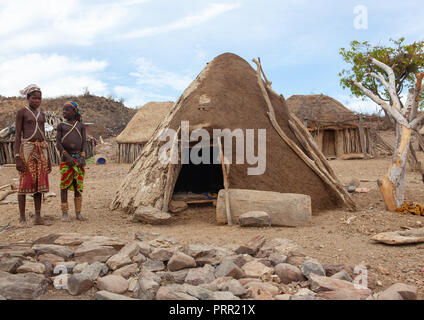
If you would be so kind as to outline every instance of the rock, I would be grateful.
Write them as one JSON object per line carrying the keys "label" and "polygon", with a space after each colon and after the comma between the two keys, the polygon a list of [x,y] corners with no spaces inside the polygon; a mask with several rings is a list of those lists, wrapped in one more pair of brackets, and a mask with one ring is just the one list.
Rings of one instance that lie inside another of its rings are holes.
{"label": "rock", "polygon": [[339,265],[331,264],[324,264],[323,267],[325,270],[327,278],[328,277],[330,277],[334,275],[343,270],[345,270],[346,266],[343,264],[337,264]]}
{"label": "rock", "polygon": [[97,291],[94,296],[96,300],[137,300],[123,295],[117,294],[106,291]]}
{"label": "rock", "polygon": [[244,295],[247,294],[247,290],[244,286],[240,285],[242,284],[237,280],[229,278],[219,278],[214,281],[217,286],[217,289],[221,291],[228,291],[232,293],[234,295],[239,297]]}
{"label": "rock", "polygon": [[311,260],[304,262],[301,267],[301,271],[304,276],[308,278],[310,274],[315,274],[321,276],[326,276],[325,271],[323,267],[320,263],[313,261],[309,261]]}
{"label": "rock", "polygon": [[82,294],[86,292],[90,289],[91,289],[93,285],[93,281],[90,279],[89,275],[82,273],[76,273],[78,274],[73,274],[68,280],[67,285],[68,283],[67,289],[70,294],[74,296],[77,296]]}
{"label": "rock", "polygon": [[295,295],[296,296],[316,296],[316,293],[306,288],[303,288],[299,290]]}
{"label": "rock", "polygon": [[303,249],[297,244],[291,240],[287,239],[279,238],[275,238],[266,242],[261,248],[256,256],[259,258],[265,258],[269,257],[273,253],[279,253],[285,255],[289,257],[295,254],[300,255],[298,254],[303,254]]}
{"label": "rock", "polygon": [[269,292],[265,290],[261,287],[255,286],[251,286],[248,290],[248,295],[251,299],[258,300],[273,300],[273,295]]}
{"label": "rock", "polygon": [[187,275],[191,269],[184,269],[179,271],[173,272],[168,272],[168,274],[170,277],[170,281],[179,284],[183,284],[187,276]]}
{"label": "rock", "polygon": [[158,289],[159,291],[160,286],[158,283],[151,279],[145,278],[140,278],[136,287],[134,291],[134,298],[142,300],[153,300],[156,296]]}
{"label": "rock", "polygon": [[212,247],[213,246],[195,245],[188,245],[183,248],[183,252],[188,255],[192,257],[196,260],[196,264],[199,266],[202,266],[206,264],[216,265],[220,263],[221,262],[223,257],[219,256],[218,256],[216,248]]}
{"label": "rock", "polygon": [[237,297],[232,293],[228,291],[217,291],[219,292],[214,292],[212,300],[227,301],[235,300],[239,300],[241,299]]}
{"label": "rock", "polygon": [[[417,292],[418,294],[417,287],[400,283],[398,283],[393,285],[384,291],[378,294],[378,300],[417,300]],[[401,299],[399,299],[398,295],[399,295]]]}
{"label": "rock", "polygon": [[23,263],[21,258],[11,257],[9,254],[8,256],[4,256],[1,258],[0,259],[0,271],[2,271],[10,273],[16,273],[17,268],[21,266]]}
{"label": "rock", "polygon": [[187,209],[188,207],[187,203],[183,201],[175,201],[171,200],[169,204],[169,211],[173,213],[178,213],[183,211]]}
{"label": "rock", "polygon": [[152,251],[149,256],[150,259],[164,262],[169,261],[174,254],[175,251],[173,250],[168,249],[164,248],[157,248]]}
{"label": "rock", "polygon": [[279,289],[278,287],[270,283],[261,282],[255,281],[251,282],[249,282],[246,286],[246,287],[249,291],[252,288],[259,288],[271,294],[272,296],[277,295],[278,295],[280,290]]}
{"label": "rock", "polygon": [[117,250],[111,246],[91,245],[82,244],[75,252],[75,261],[80,262],[84,262],[93,263],[97,261],[102,263],[106,262],[109,258],[117,253]]}
{"label": "rock", "polygon": [[87,275],[92,281],[96,280],[99,276],[101,277],[106,275],[108,273],[109,269],[107,265],[103,263],[99,262],[94,262],[85,268],[82,272],[83,273]]}
{"label": "rock", "polygon": [[248,283],[253,282],[257,282],[258,280],[258,278],[245,278],[237,280],[242,284],[240,285],[246,286]]}
{"label": "rock", "polygon": [[317,296],[313,296],[307,295],[309,296],[298,296],[292,295],[290,299],[292,301],[302,301],[319,300],[324,300],[324,299]]}
{"label": "rock", "polygon": [[288,294],[284,294],[282,295],[278,295],[274,297],[274,300],[282,301],[286,301],[291,300],[292,295]]}
{"label": "rock", "polygon": [[161,283],[162,278],[157,274],[147,270],[140,270],[142,271],[138,274],[138,278],[141,279],[149,279],[154,281],[158,283]]}
{"label": "rock", "polygon": [[271,274],[273,270],[273,269],[268,267],[261,263],[257,261],[252,261],[247,263],[242,267],[242,269],[245,273],[245,277],[258,278],[266,274]]}
{"label": "rock", "polygon": [[42,237],[36,240],[35,240],[33,244],[52,244],[64,246],[75,246],[80,245],[84,242],[89,240],[92,237],[82,235],[77,233],[59,233],[57,234],[50,234]]}
{"label": "rock", "polygon": [[286,263],[288,258],[287,256],[280,253],[272,253],[268,258],[271,263],[274,267],[279,264]]}
{"label": "rock", "polygon": [[116,254],[109,258],[106,263],[111,270],[116,270],[130,264],[132,264],[132,261],[130,257],[129,256],[125,256],[120,254]]}
{"label": "rock", "polygon": [[69,278],[73,275],[71,274],[61,274],[52,278],[53,285],[56,290],[65,290],[68,288],[68,284]]}
{"label": "rock", "polygon": [[90,239],[89,240],[82,243],[81,246],[99,246],[112,247],[117,251],[119,251],[128,243],[118,238],[111,238],[103,236],[93,236],[95,237],[90,237]]}
{"label": "rock", "polygon": [[157,271],[161,271],[165,270],[165,266],[163,262],[161,261],[157,261],[149,259],[148,259],[142,264],[142,268],[149,271],[153,272]]}
{"label": "rock", "polygon": [[119,275],[126,279],[130,278],[131,276],[136,274],[138,271],[138,265],[136,264],[130,264],[113,272],[114,275]]}
{"label": "rock", "polygon": [[62,257],[66,260],[68,260],[74,256],[74,252],[68,248],[62,246],[49,244],[37,244],[39,245],[35,245],[31,248],[38,254],[51,254]]}
{"label": "rock", "polygon": [[266,241],[265,237],[261,235],[258,235],[251,239],[245,244],[240,246],[235,252],[238,254],[242,254],[255,255]]}
{"label": "rock", "polygon": [[153,233],[148,233],[143,231],[139,231],[135,233],[134,238],[137,240],[141,241],[141,242],[153,240],[154,239],[158,237],[152,234]]}
{"label": "rock", "polygon": [[221,263],[222,263],[225,261],[230,261],[234,263],[240,268],[244,266],[245,264],[254,260],[255,260],[253,257],[247,254],[237,254],[239,255],[235,255],[224,257]]}
{"label": "rock", "polygon": [[[293,194],[284,194],[275,192],[252,190],[230,189],[229,193],[232,221],[238,221],[239,217],[245,213],[251,211],[259,211],[266,212],[270,217],[272,226],[286,226],[291,227],[302,226],[308,223],[312,216],[311,199],[309,195]],[[216,211],[216,216],[218,223],[227,223],[225,204],[225,194],[222,189],[218,195]]]}
{"label": "rock", "polygon": [[48,282],[44,276],[37,274],[33,273],[15,274],[11,274],[0,270],[0,296],[1,296],[8,300],[36,300],[40,298],[46,291],[48,284]]}
{"label": "rock", "polygon": [[291,254],[287,259],[286,263],[290,264],[299,268],[301,268],[301,267],[305,262],[309,260],[309,258],[303,255]]}
{"label": "rock", "polygon": [[322,292],[317,296],[326,300],[363,300],[367,297],[364,294],[355,290],[345,289],[339,289],[341,290]]}
{"label": "rock", "polygon": [[152,251],[152,248],[148,243],[139,241],[137,243],[139,247],[139,252],[146,257],[148,257]]}
{"label": "rock", "polygon": [[73,272],[74,274],[83,272],[89,265],[90,264],[86,262],[84,263],[80,263],[76,265],[73,269]]}
{"label": "rock", "polygon": [[27,273],[44,274],[46,270],[45,266],[42,263],[26,262],[24,264],[17,268],[16,273]]}
{"label": "rock", "polygon": [[209,265],[205,265],[204,267],[200,268],[196,268],[190,269],[185,279],[185,283],[197,286],[204,283],[210,283],[214,281],[215,280],[214,269],[213,267]]}
{"label": "rock", "polygon": [[128,279],[128,291],[133,292],[136,288],[138,284],[138,279],[136,278],[132,278]]}
{"label": "rock", "polygon": [[19,274],[15,275],[0,271],[0,296],[1,296],[8,300],[35,300],[40,298],[45,292],[48,286],[48,282],[44,276],[38,274],[32,273]]}
{"label": "rock", "polygon": [[280,264],[275,267],[275,272],[278,276],[281,282],[285,284],[288,284],[294,282],[301,282],[305,280],[300,269],[295,266],[288,264],[283,263],[285,264]]}
{"label": "rock", "polygon": [[151,206],[147,207],[140,206],[136,211],[134,215],[134,222],[141,222],[146,224],[157,225],[168,223],[171,218],[171,215],[160,210],[152,207]]}
{"label": "rock", "polygon": [[170,286],[164,286],[160,287],[156,295],[156,300],[198,300],[198,299],[185,293],[184,290],[183,290],[178,287],[174,285]]}
{"label": "rock", "polygon": [[199,300],[213,300],[215,292],[212,291],[198,286],[188,285],[190,284],[184,284],[183,287],[186,293],[198,299]]}
{"label": "rock", "polygon": [[335,279],[332,278],[319,276],[314,274],[310,274],[310,284],[311,290],[317,293],[329,291],[350,290],[354,294],[358,295],[362,299],[366,299],[372,292],[371,290],[364,287],[358,288],[352,283],[347,281]]}
{"label": "rock", "polygon": [[65,260],[63,257],[54,254],[50,254],[46,253],[48,254],[43,254],[38,256],[38,258],[37,258],[39,262],[43,263],[47,262],[51,264],[53,267],[60,263],[60,264],[66,261]]}
{"label": "rock", "polygon": [[174,237],[162,236],[158,236],[157,238],[149,242],[149,243],[152,247],[159,248],[169,248],[175,246],[178,242]]}
{"label": "rock", "polygon": [[131,260],[132,262],[138,264],[136,265],[140,265],[148,260],[147,259],[143,254],[142,254],[140,253],[131,258]]}
{"label": "rock", "polygon": [[114,275],[108,275],[97,280],[97,287],[99,290],[103,290],[118,294],[122,294],[126,292],[128,289],[128,281],[124,278],[122,276]]}
{"label": "rock", "polygon": [[245,277],[245,272],[240,268],[233,262],[228,260],[224,260],[216,269],[215,273],[216,277],[231,277],[235,279],[239,279]]}
{"label": "rock", "polygon": [[139,254],[140,248],[137,242],[133,242],[124,246],[119,252],[108,259],[106,263],[109,267],[112,270],[116,270],[132,263],[132,258],[137,255]]}
{"label": "rock", "polygon": [[353,280],[349,274],[344,270],[341,271],[331,276],[331,278],[352,282],[353,282]]}
{"label": "rock", "polygon": [[249,211],[239,216],[238,221],[239,225],[242,227],[270,227],[271,225],[271,219],[267,212],[259,211]]}
{"label": "rock", "polygon": [[172,271],[177,271],[188,268],[195,268],[196,266],[196,262],[194,258],[181,252],[175,252],[169,261],[167,266],[169,271],[174,272]]}

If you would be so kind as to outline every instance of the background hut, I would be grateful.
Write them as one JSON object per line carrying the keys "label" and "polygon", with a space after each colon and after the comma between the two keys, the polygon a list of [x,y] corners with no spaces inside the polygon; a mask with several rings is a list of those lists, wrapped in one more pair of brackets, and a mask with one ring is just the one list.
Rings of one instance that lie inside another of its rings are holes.
{"label": "background hut", "polygon": [[153,133],[159,124],[164,118],[174,104],[173,102],[150,102],[141,107],[131,120],[126,127],[116,139],[118,146],[118,163],[133,163],[138,156],[143,147],[150,139]]}
{"label": "background hut", "polygon": [[289,111],[295,113],[297,117],[301,120],[311,133],[315,141],[325,156],[330,159],[341,158],[341,159],[360,158],[366,158],[368,154],[374,155],[373,147],[368,128],[364,125],[363,116],[355,114],[336,100],[328,96],[322,95],[294,95],[287,100]]}
{"label": "background hut", "polygon": [[[45,131],[46,135],[46,140],[49,146],[48,151],[53,165],[58,165],[60,162],[60,154],[56,147],[56,129],[58,124],[64,119],[53,112],[45,111],[46,119]],[[14,148],[15,138],[15,124],[6,128],[0,131],[0,164],[14,164],[15,160],[14,156],[16,152],[15,152]],[[92,138],[87,138],[87,147],[85,151],[88,157],[92,157],[94,154],[94,142]]]}

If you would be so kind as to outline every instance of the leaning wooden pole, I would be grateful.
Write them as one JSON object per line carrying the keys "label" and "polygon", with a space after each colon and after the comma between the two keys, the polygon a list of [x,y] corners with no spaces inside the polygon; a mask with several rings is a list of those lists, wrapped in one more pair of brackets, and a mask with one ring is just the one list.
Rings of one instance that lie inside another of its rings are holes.
{"label": "leaning wooden pole", "polygon": [[220,152],[220,157],[223,175],[223,179],[225,192],[225,199],[226,213],[228,225],[232,225],[233,224],[232,219],[230,208],[229,191],[229,185],[228,181],[227,170],[225,165],[223,147],[222,149],[221,137],[219,137],[218,140],[218,144]]}
{"label": "leaning wooden pole", "polygon": [[308,166],[322,179],[324,183],[330,187],[339,197],[348,208],[353,211],[357,209],[353,201],[343,188],[341,190],[337,186],[336,182],[330,175],[327,171],[322,169],[298,147],[297,144],[288,137],[279,125],[276,119],[275,115],[275,111],[273,107],[268,94],[261,76],[261,64],[255,59],[252,60],[257,66],[257,71],[258,83],[262,92],[268,108],[268,116],[272,125],[277,132],[283,140],[304,162]]}

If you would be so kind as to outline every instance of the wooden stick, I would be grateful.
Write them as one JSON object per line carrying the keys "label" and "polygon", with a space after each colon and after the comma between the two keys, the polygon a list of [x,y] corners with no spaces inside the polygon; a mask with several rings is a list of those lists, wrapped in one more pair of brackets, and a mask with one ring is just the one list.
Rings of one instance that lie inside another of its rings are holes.
{"label": "wooden stick", "polygon": [[0,190],[7,189],[7,188],[12,186],[14,184],[6,184],[8,185],[0,186]]}
{"label": "wooden stick", "polygon": [[286,135],[276,120],[275,115],[274,109],[270,100],[262,79],[260,71],[260,63],[254,59],[253,61],[258,67],[257,71],[258,83],[260,87],[266,102],[269,111],[268,116],[270,120],[272,125],[277,132],[280,136],[285,142],[299,157],[303,161],[333,190],[345,204],[350,210],[356,210],[356,206],[350,197],[346,197],[336,186],[319,168],[310,158],[306,156],[302,150]]}
{"label": "wooden stick", "polygon": [[227,217],[228,225],[232,225],[233,224],[232,219],[230,208],[229,193],[229,186],[226,167],[225,168],[224,154],[221,141],[221,137],[218,138],[218,143],[220,151],[220,156],[222,168],[224,182],[225,196],[226,213]]}
{"label": "wooden stick", "polygon": [[363,118],[361,114],[359,117],[359,124],[360,138],[361,148],[364,155],[364,159],[368,159],[367,158],[366,141],[364,128],[363,123]]}
{"label": "wooden stick", "polygon": [[177,165],[172,163],[172,156],[175,151],[175,149],[178,145],[178,136],[181,129],[181,127],[180,126],[173,140],[173,141],[170,153],[170,157],[171,157],[170,161],[168,165],[168,169],[167,178],[164,195],[164,201],[162,209],[162,211],[167,212],[169,208],[169,203],[171,199],[172,194],[171,194],[175,185],[174,181],[175,167]]}

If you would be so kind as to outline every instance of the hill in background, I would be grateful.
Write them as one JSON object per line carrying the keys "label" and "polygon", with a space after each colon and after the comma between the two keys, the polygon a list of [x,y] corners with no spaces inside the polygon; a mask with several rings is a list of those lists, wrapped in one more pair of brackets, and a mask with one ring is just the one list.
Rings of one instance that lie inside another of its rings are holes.
{"label": "hill in background", "polygon": [[[64,96],[56,98],[44,98],[41,107],[42,111],[52,111],[57,113],[58,115],[62,115],[62,109],[65,102],[71,100],[77,102],[81,110],[83,118],[83,122],[88,123],[95,123],[89,129],[89,134],[97,138],[100,136],[106,137],[118,135],[126,126],[138,110],[128,108],[122,103],[108,98],[96,96],[89,94],[85,94],[80,96]],[[27,105],[27,100],[22,97],[4,97],[0,96],[0,129],[7,127],[14,123],[17,110]]]}

